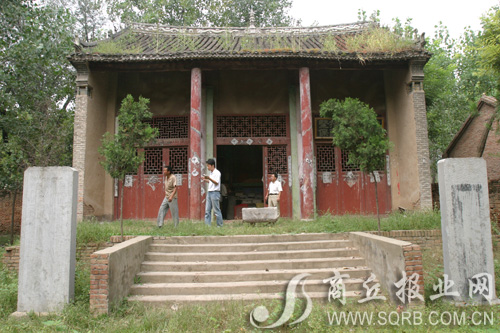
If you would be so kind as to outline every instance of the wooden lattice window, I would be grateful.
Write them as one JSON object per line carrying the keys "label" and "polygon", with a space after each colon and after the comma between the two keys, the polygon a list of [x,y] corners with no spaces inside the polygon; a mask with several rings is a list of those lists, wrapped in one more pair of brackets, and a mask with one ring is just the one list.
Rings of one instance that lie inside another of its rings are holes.
{"label": "wooden lattice window", "polygon": [[[154,175],[161,174],[163,166],[163,161],[168,160],[169,164],[172,168],[172,173],[177,174],[187,174],[188,170],[188,147],[183,146],[179,147],[170,147],[166,149],[159,147],[144,148],[145,157],[144,166],[144,174],[149,175]],[[168,156],[163,157],[164,151]]]}
{"label": "wooden lattice window", "polygon": [[218,138],[243,137],[287,137],[286,116],[284,115],[275,115],[273,116],[220,116],[216,118],[216,133]]}
{"label": "wooden lattice window", "polygon": [[317,172],[336,172],[336,164],[335,147],[330,144],[317,144],[316,149]]}
{"label": "wooden lattice window", "polygon": [[355,165],[351,164],[348,163],[349,155],[349,151],[342,151],[341,156],[342,171],[346,172],[351,171],[360,171],[359,165]]}
{"label": "wooden lattice window", "polygon": [[268,173],[270,174],[274,173],[283,174],[288,174],[288,167],[286,150],[286,146],[269,146],[268,149]]}
{"label": "wooden lattice window", "polygon": [[186,147],[173,147],[169,149],[169,157],[170,165],[172,168],[174,174],[187,174],[188,172],[188,148]]}
{"label": "wooden lattice window", "polygon": [[158,139],[167,139],[188,138],[189,120],[188,116],[166,116],[164,117],[155,117],[148,121],[151,127],[159,129],[159,133]]}
{"label": "wooden lattice window", "polygon": [[251,117],[241,116],[222,116],[217,118],[216,127],[217,137],[251,137]]}
{"label": "wooden lattice window", "polygon": [[162,148],[158,148],[145,148],[144,151],[145,155],[144,166],[144,174],[149,175],[160,174],[162,173],[163,159],[163,153]]}
{"label": "wooden lattice window", "polygon": [[252,117],[252,136],[257,137],[287,137],[286,124],[286,116],[282,115],[277,115],[275,116],[256,116]]}

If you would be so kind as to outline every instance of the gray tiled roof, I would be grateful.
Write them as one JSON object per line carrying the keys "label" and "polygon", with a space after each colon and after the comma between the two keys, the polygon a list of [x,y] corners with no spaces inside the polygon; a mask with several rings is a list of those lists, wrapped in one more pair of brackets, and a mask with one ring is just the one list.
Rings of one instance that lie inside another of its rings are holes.
{"label": "gray tiled roof", "polygon": [[211,28],[179,27],[144,24],[134,24],[122,31],[105,40],[92,43],[76,43],[75,48],[76,52],[69,57],[70,61],[116,62],[133,62],[191,60],[210,59],[287,58],[304,58],[356,60],[364,59],[375,60],[397,60],[417,58],[428,58],[429,54],[423,48],[423,43],[417,41],[412,45],[401,50],[388,52],[383,50],[367,53],[362,50],[350,51],[346,39],[369,31],[374,23],[362,22],[357,23],[317,27],[289,27],[257,28],[252,26],[245,28]]}

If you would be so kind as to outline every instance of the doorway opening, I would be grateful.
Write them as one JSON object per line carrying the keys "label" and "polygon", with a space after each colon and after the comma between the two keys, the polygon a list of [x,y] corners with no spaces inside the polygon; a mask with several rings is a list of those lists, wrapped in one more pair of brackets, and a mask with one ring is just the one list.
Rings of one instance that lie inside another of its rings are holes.
{"label": "doorway opening", "polygon": [[236,219],[241,219],[241,209],[245,207],[263,207],[263,151],[262,146],[231,146],[221,145],[217,147],[217,167],[220,171],[222,175],[222,184],[227,188],[227,196],[223,198],[221,207],[224,218],[229,220]]}

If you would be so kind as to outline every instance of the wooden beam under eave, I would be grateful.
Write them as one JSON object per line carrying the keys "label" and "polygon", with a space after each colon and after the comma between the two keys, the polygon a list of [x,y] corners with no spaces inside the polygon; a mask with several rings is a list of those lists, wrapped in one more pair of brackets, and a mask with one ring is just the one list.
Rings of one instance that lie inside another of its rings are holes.
{"label": "wooden beam under eave", "polygon": [[361,63],[357,61],[327,60],[321,59],[250,59],[246,60],[242,59],[235,60],[227,59],[210,60],[198,61],[183,60],[179,61],[131,62],[90,62],[89,65],[90,70],[95,71],[137,72],[187,71],[191,71],[192,68],[203,68],[204,71],[217,70],[259,70],[298,69],[305,66],[313,70],[323,69],[348,70],[383,70],[408,69],[408,61],[397,61],[393,62],[379,61]]}

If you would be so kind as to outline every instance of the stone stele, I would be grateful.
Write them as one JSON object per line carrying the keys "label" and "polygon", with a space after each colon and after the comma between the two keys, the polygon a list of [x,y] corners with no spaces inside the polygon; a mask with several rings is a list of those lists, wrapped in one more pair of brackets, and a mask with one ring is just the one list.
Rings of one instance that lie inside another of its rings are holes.
{"label": "stone stele", "polygon": [[[486,163],[483,158],[452,158],[438,161],[438,170],[443,246],[444,272],[447,276],[448,281],[442,276],[441,281],[441,288],[437,288],[435,294],[445,293],[455,301],[469,303],[496,303],[495,281],[490,216],[488,185]],[[485,281],[489,273],[489,281]]]}
{"label": "stone stele", "polygon": [[18,289],[17,315],[33,311],[40,314],[60,311],[74,297],[74,292],[76,240],[76,219],[78,176],[77,170],[69,167],[33,167],[26,170],[24,176],[21,239]]}

